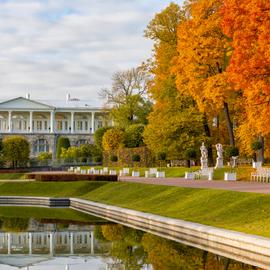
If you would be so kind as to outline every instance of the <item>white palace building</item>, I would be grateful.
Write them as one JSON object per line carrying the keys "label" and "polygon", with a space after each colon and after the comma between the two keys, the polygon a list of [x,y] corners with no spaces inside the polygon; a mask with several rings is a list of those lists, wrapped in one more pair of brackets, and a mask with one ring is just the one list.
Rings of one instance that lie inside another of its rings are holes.
{"label": "white palace building", "polygon": [[[64,101],[48,100],[32,100],[27,93],[26,98],[20,97],[0,102],[0,139],[16,135],[21,135],[28,139],[31,146],[31,156],[34,157],[43,152],[51,152],[54,154],[56,150],[56,142],[58,137],[64,136],[69,138],[71,145],[79,145],[85,143],[93,143],[93,134],[97,128],[103,127],[107,113],[100,107],[91,106],[91,101],[80,100],[76,98],[71,98],[69,93]],[[110,121],[107,125],[111,125]]]}

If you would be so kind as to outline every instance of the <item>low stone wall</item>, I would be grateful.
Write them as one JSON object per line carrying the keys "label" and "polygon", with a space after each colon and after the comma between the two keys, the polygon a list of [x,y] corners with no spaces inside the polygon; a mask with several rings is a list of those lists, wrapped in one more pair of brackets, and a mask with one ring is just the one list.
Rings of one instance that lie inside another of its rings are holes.
{"label": "low stone wall", "polygon": [[71,198],[70,201],[70,207],[73,209],[98,216],[128,226],[155,234],[156,235],[182,243],[191,246],[196,247],[223,256],[262,268],[270,269],[270,239],[257,236],[213,227],[160,216],[136,211],[108,205],[93,202],[84,200]]}
{"label": "low stone wall", "polygon": [[270,269],[270,239],[266,238],[218,228],[171,218],[164,217],[123,208],[74,198],[64,198],[31,197],[15,196],[0,197],[0,205],[49,207],[69,207],[75,210],[90,214],[131,227],[144,231],[191,246],[196,247],[226,257],[259,267],[266,269]]}
{"label": "low stone wall", "polygon": [[71,206],[70,205],[70,200],[66,198],[59,198],[39,197],[35,197],[15,196],[1,196],[0,199],[0,206],[23,206],[44,207],[55,207],[59,208],[59,207],[63,208]]}

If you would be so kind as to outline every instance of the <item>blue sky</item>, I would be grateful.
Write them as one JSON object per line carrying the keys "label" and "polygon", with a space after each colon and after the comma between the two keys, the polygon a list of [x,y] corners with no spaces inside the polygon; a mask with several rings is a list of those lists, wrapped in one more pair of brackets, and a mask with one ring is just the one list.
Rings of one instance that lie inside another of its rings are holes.
{"label": "blue sky", "polygon": [[[30,93],[32,98],[45,99],[64,99],[67,93],[82,99],[97,99],[99,90],[110,85],[112,74],[116,71],[138,66],[151,55],[152,43],[143,37],[143,31],[156,12],[160,11],[172,1],[162,0],[22,0],[0,0],[0,99],[5,99],[20,96]],[[181,0],[176,3],[181,4]]]}

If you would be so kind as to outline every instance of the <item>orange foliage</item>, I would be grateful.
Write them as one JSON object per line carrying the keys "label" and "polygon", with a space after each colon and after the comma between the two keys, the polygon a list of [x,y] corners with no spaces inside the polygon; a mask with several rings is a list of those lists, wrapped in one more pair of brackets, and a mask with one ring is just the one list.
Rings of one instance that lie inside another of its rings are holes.
{"label": "orange foliage", "polygon": [[257,134],[265,135],[270,134],[270,0],[224,0],[224,6],[222,10],[223,19],[222,24],[224,32],[232,39],[233,52],[228,70],[230,80],[234,83],[238,89],[243,89],[243,93],[245,100],[245,108],[247,117],[245,121],[249,121],[249,126],[252,127],[252,131]]}
{"label": "orange foliage", "polygon": [[[222,31],[220,23],[221,19],[219,11],[223,2],[222,0],[197,0],[186,6],[190,15],[185,22],[180,24],[178,28],[178,50],[179,56],[176,60],[174,70],[177,76],[177,86],[180,91],[187,91],[196,101],[201,111],[211,111],[216,114],[222,108],[227,100],[231,86],[227,81],[227,74],[224,72],[228,62],[227,54],[230,49],[230,45],[229,41]],[[183,88],[183,85],[187,85],[187,89]]]}

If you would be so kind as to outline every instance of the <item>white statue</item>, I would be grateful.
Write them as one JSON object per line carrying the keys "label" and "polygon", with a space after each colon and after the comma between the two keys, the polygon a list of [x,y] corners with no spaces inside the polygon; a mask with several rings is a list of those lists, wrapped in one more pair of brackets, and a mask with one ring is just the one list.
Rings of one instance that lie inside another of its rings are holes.
{"label": "white statue", "polygon": [[203,142],[200,148],[201,154],[201,169],[209,168],[208,167],[208,151],[205,145],[204,146],[204,142]]}
{"label": "white statue", "polygon": [[217,155],[216,164],[215,168],[223,168],[223,149],[222,144],[218,143],[219,144],[216,144]]}

